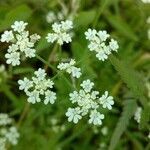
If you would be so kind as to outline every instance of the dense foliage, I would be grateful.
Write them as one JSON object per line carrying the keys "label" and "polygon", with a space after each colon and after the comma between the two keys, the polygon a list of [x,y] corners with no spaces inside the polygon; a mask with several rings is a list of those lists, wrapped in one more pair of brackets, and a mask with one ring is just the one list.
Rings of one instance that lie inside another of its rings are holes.
{"label": "dense foliage", "polygon": [[[150,12],[150,2],[145,3],[141,0],[0,0],[0,29],[1,35],[12,28],[14,30],[17,40],[11,43],[18,42],[21,35],[17,35],[19,30],[16,25],[12,26],[15,21],[23,21],[29,23],[25,25],[26,29],[34,37],[29,37],[28,51],[23,54],[23,49],[21,52],[21,61],[16,60],[13,65],[7,60],[10,56],[7,51],[10,44],[5,40],[5,36],[1,37],[0,47],[0,150],[3,142],[1,138],[4,132],[2,125],[4,125],[11,128],[9,124],[13,124],[16,136],[18,140],[15,144],[11,144],[12,140],[8,137],[7,149],[22,150],[73,150],[150,150],[150,51],[149,47],[150,41]],[[90,27],[98,37],[102,30],[107,30],[109,40],[104,46],[109,45],[112,49],[106,52],[102,57],[91,50],[96,44],[88,47],[89,41],[96,42],[91,37],[90,41],[86,33]],[[35,99],[31,98],[31,93],[26,89],[21,87],[24,78],[28,83],[30,87],[38,89],[46,83],[46,88],[39,93],[46,97],[45,101]],[[88,112],[80,101],[80,98],[85,99],[87,95],[91,98],[88,104],[97,105]],[[61,32],[58,37],[58,25],[52,26],[55,22],[60,23],[61,20],[72,20],[73,24],[67,22],[68,27],[61,25]],[[45,95],[42,92],[48,88],[52,88]],[[99,120],[92,119],[94,112]],[[64,39],[58,38],[66,32]],[[72,118],[72,113],[76,113],[76,118]],[[93,100],[101,100],[92,104]],[[9,118],[1,113],[9,114]],[[92,94],[91,89],[97,90]],[[107,100],[107,104],[104,104],[104,100]],[[51,93],[51,98],[47,97]],[[96,96],[100,93],[100,97]],[[84,107],[84,110],[79,110]],[[34,49],[37,51],[30,51]],[[71,58],[76,60],[74,62]],[[38,103],[35,101],[42,101]],[[55,42],[59,39],[58,43]]]}

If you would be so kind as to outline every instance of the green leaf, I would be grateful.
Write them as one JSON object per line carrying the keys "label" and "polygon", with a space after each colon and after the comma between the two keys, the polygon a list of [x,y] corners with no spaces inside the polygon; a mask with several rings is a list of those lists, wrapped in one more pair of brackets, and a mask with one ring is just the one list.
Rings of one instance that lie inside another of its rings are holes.
{"label": "green leaf", "polygon": [[127,85],[130,89],[135,97],[139,100],[144,107],[146,107],[147,103],[147,100],[145,96],[146,93],[144,92],[146,91],[145,88],[144,84],[141,79],[140,76],[139,77],[137,73],[131,66],[131,65],[124,63],[126,62],[121,61],[114,56],[112,55],[111,54],[110,59],[112,64],[118,72],[120,75],[122,79]]}
{"label": "green leaf", "polygon": [[30,16],[32,12],[32,10],[26,5],[21,5],[19,6],[15,7],[17,8],[12,9],[9,11],[8,12],[3,19],[3,21],[0,21],[1,22],[0,25],[0,31],[2,31],[10,27],[13,22],[17,20],[23,20],[23,21],[27,20]]}
{"label": "green leaf", "polygon": [[138,76],[137,72],[130,67],[132,65],[127,65],[126,63],[119,60],[114,56],[110,56],[110,58],[111,62],[120,75],[122,79],[127,85],[129,87],[133,94],[140,102],[143,106],[144,108],[141,118],[142,121],[140,123],[140,127],[143,128],[144,128],[150,119],[149,110],[150,110],[150,106],[146,104],[148,103],[147,100],[145,91],[146,91],[144,84],[141,79],[140,76]]}
{"label": "green leaf", "polygon": [[128,100],[124,102],[124,106],[123,111],[121,117],[120,117],[115,129],[113,134],[111,140],[109,147],[109,150],[114,150],[117,145],[117,143],[118,143],[121,136],[123,134],[127,127],[131,118],[134,114],[137,107],[136,101],[134,100]]}
{"label": "green leaf", "polygon": [[131,39],[132,40],[137,41],[137,36],[134,34],[133,29],[131,29],[129,25],[126,23],[128,22],[126,22],[122,19],[120,17],[111,15],[112,14],[107,14],[107,17],[106,17],[112,26],[117,30],[123,35],[126,36],[126,37]]}
{"label": "green leaf", "polygon": [[95,18],[96,12],[95,10],[91,10],[89,11],[84,11],[80,12],[76,18],[75,18],[74,22],[76,27],[81,26],[87,26],[93,22]]}

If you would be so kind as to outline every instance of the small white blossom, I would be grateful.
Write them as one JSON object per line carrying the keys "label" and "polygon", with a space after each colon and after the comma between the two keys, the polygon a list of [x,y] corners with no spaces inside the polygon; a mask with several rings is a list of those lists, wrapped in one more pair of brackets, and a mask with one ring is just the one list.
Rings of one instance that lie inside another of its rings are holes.
{"label": "small white blossom", "polygon": [[48,33],[46,38],[48,42],[52,43],[56,41],[57,41],[58,44],[61,45],[65,42],[68,43],[72,41],[71,36],[68,32],[69,32],[69,30],[73,28],[73,24],[72,21],[67,20],[65,21],[61,21],[61,22],[60,24],[56,23],[55,22],[52,26],[52,29],[54,33]]}
{"label": "small white blossom", "polygon": [[150,3],[150,0],[142,0],[143,3]]}
{"label": "small white blossom", "polygon": [[92,83],[89,79],[87,80],[86,80],[81,83],[81,87],[86,91],[84,92],[90,92],[94,85],[93,81]]}
{"label": "small white blossom", "polygon": [[116,51],[117,53],[117,49],[119,48],[117,41],[113,40],[115,39],[110,39],[112,40],[109,42],[110,49],[113,51]]}
{"label": "small white blossom", "polygon": [[24,91],[28,97],[27,101],[30,103],[35,104],[37,102],[41,102],[41,97],[45,96],[44,103],[45,104],[51,103],[52,105],[55,102],[56,98],[56,93],[51,91],[50,89],[52,89],[54,84],[50,79],[46,79],[46,75],[47,75],[44,69],[39,68],[38,70],[34,72],[35,77],[32,77],[32,80],[27,79],[26,77],[22,80],[18,80],[19,88],[20,90],[24,90]]}
{"label": "small white blossom", "polygon": [[51,104],[55,104],[54,103],[56,99],[56,93],[51,91],[46,91],[45,93],[45,97],[44,104],[48,104],[50,102]]}
{"label": "small white blossom", "polygon": [[6,150],[6,139],[5,138],[1,138],[0,136],[0,150]]}
{"label": "small white blossom", "polygon": [[70,122],[73,121],[75,124],[79,122],[78,121],[83,117],[80,115],[81,112],[79,107],[75,108],[68,108],[68,112],[67,110],[66,115],[68,118],[69,123]]}
{"label": "small white blossom", "polygon": [[49,11],[46,16],[46,20],[48,23],[52,23],[57,20],[57,17],[53,11]]}
{"label": "small white blossom", "polygon": [[102,95],[99,99],[101,105],[102,103],[103,108],[108,108],[110,111],[112,108],[113,103],[114,105],[113,97],[112,96],[108,96],[108,91],[105,91],[104,95]]}
{"label": "small white blossom", "polygon": [[13,30],[19,32],[19,33],[24,31],[26,27],[26,26],[29,24],[22,21],[15,21],[13,25],[11,27]]}
{"label": "small white blossom", "polygon": [[65,70],[66,72],[70,74],[74,77],[79,78],[80,77],[82,73],[81,74],[81,69],[74,66],[76,62],[74,59],[71,59],[69,63],[61,63],[56,67],[61,70]]}
{"label": "small white blossom", "polygon": [[20,64],[20,53],[18,52],[11,52],[13,53],[9,53],[5,54],[5,58],[7,59],[6,63],[8,64],[12,64],[12,66],[15,66]]}
{"label": "small white blossom", "polygon": [[18,139],[20,135],[19,134],[16,128],[17,127],[12,127],[14,126],[10,127],[6,134],[5,133],[5,137],[12,145],[16,145],[18,143]]}
{"label": "small white blossom", "polygon": [[20,85],[19,88],[19,90],[22,90],[29,91],[27,90],[33,86],[33,82],[31,81],[25,77],[23,80],[18,80],[18,84]]}
{"label": "small white blossom", "polygon": [[102,128],[101,131],[104,136],[106,136],[108,133],[108,126],[107,128],[106,126]]}
{"label": "small white blossom", "polygon": [[100,120],[104,119],[104,115],[100,113],[96,110],[92,110],[94,111],[91,111],[89,122],[91,124],[97,125],[101,125],[102,123],[102,121]]}
{"label": "small white blossom", "polygon": [[17,127],[12,126],[13,121],[12,118],[9,117],[8,114],[2,113],[0,115],[0,150],[6,150],[7,145],[9,144],[16,145],[18,142],[19,134],[16,128]]}
{"label": "small white blossom", "polygon": [[34,73],[39,80],[43,80],[45,78],[46,74],[45,70],[40,68],[36,71],[34,72],[36,73]]}
{"label": "small white blossom", "polygon": [[134,119],[138,122],[136,123],[140,123],[141,118],[142,108],[141,107],[137,107],[136,111],[134,115]]}
{"label": "small white blossom", "polygon": [[35,52],[37,51],[33,48],[35,43],[40,39],[40,36],[36,34],[31,35],[30,37],[29,33],[30,32],[25,30],[25,29],[28,23],[26,23],[22,21],[15,21],[15,23],[11,26],[12,30],[10,31],[5,31],[2,35],[0,40],[2,41],[0,42],[11,42],[11,44],[8,49],[6,54],[5,57],[7,59],[6,63],[11,65],[14,66],[20,65],[21,56],[24,54],[25,56],[30,58],[35,57]]}
{"label": "small white blossom", "polygon": [[9,118],[8,114],[2,113],[0,113],[0,126],[4,126],[9,124],[12,123],[12,119],[10,118]]}
{"label": "small white blossom", "polygon": [[1,40],[0,41],[3,42],[7,42],[7,43],[12,41],[14,38],[13,32],[11,31],[5,31],[1,36]]}
{"label": "small white blossom", "polygon": [[[67,117],[69,122],[74,121],[72,122],[76,123],[84,116],[88,114],[89,114],[89,123],[92,124],[97,125],[101,125],[102,123],[102,119],[104,119],[104,115],[99,112],[98,111],[98,110],[100,106],[99,99],[100,99],[99,94],[99,92],[97,91],[92,90],[94,85],[93,81],[92,83],[89,79],[84,81],[80,84],[81,89],[78,91],[73,91],[73,92],[69,94],[70,100],[73,104],[77,104],[77,107],[73,108],[68,108],[68,110],[66,114]],[[106,106],[105,108],[107,108]]]}
{"label": "small white blossom", "polygon": [[107,42],[110,37],[110,35],[106,32],[108,31],[103,30],[105,31],[98,31],[98,32],[94,29],[88,29],[85,33],[86,39],[90,41],[89,42],[88,47],[90,51],[95,51],[96,53],[96,57],[100,60],[105,61],[111,53],[113,51],[117,52],[117,51],[119,47],[117,41],[113,40],[115,39],[110,39],[110,41],[108,45],[107,43],[109,42]]}

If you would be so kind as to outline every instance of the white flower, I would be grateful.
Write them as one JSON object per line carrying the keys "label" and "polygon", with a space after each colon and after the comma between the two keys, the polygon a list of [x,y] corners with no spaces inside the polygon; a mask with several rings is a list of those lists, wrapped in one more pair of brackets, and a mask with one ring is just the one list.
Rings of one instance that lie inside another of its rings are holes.
{"label": "white flower", "polygon": [[18,80],[18,81],[19,86],[20,84],[19,89],[22,90],[28,91],[29,89],[29,88],[33,87],[33,82],[26,78],[26,77],[22,80]]}
{"label": "white flower", "polygon": [[56,99],[56,93],[55,93],[51,91],[46,91],[45,93],[45,97],[44,104],[48,104],[50,102],[51,104],[55,104],[54,103]]}
{"label": "white flower", "polygon": [[24,50],[25,56],[30,58],[35,57],[35,54],[36,50],[35,49],[27,48]]}
{"label": "white flower", "polygon": [[39,40],[40,40],[41,37],[37,34],[34,34],[30,36],[31,42],[31,43],[35,43]]}
{"label": "white flower", "polygon": [[[104,115],[99,112],[98,111],[99,107],[101,106],[99,102],[100,97],[99,96],[99,92],[93,90],[94,83],[92,82],[89,79],[84,81],[79,85],[83,88],[78,91],[73,91],[73,92],[69,94],[70,100],[73,104],[77,104],[77,107],[73,108],[69,108],[66,114],[67,118],[68,116],[68,121],[73,121],[74,117],[76,114],[80,116],[80,119],[84,116],[89,114],[90,118],[89,121],[90,125],[91,123],[95,125],[101,125],[102,123],[102,119],[104,119]],[[112,100],[110,96],[108,99]],[[79,119],[77,119],[76,122],[77,123]],[[109,105],[108,110],[110,107]]]}
{"label": "white flower", "polygon": [[8,64],[12,64],[12,66],[20,65],[20,53],[18,52],[11,52],[13,53],[9,53],[5,54],[5,58],[7,58],[6,64],[7,63]]}
{"label": "white flower", "polygon": [[44,69],[39,68],[38,70],[34,72],[35,77],[32,77],[32,80],[27,79],[26,76],[23,80],[19,80],[18,83],[20,85],[19,88],[20,90],[24,90],[24,91],[28,97],[27,101],[30,103],[35,104],[37,102],[41,102],[41,97],[45,98],[44,99],[44,104],[48,104],[50,102],[52,105],[55,102],[56,98],[56,93],[53,92],[49,89],[52,89],[54,84],[54,82],[49,79],[46,79],[46,75],[47,75]]}
{"label": "white flower", "polygon": [[71,59],[69,63],[61,63],[56,67],[61,70],[65,70],[66,72],[70,74],[74,77],[79,78],[80,77],[82,73],[81,74],[81,69],[74,66],[76,62],[74,59]]}
{"label": "white flower", "polygon": [[91,29],[87,29],[89,30],[85,32],[86,39],[91,40],[93,40],[96,36],[97,32],[94,28],[93,30]]}
{"label": "white flower", "polygon": [[35,73],[34,73],[39,80],[43,80],[45,78],[46,74],[44,69],[39,68],[37,72],[36,70]]}
{"label": "white flower", "polygon": [[82,73],[81,74],[81,69],[76,67],[72,67],[72,76],[78,78],[80,77]]}
{"label": "white flower", "polygon": [[99,37],[101,41],[102,42],[107,40],[110,36],[111,35],[107,34],[107,31],[99,31],[97,34]]}
{"label": "white flower", "polygon": [[57,18],[54,12],[53,11],[49,11],[47,15],[46,16],[46,20],[49,24],[50,23],[54,22]]}
{"label": "white flower", "polygon": [[5,137],[12,145],[16,145],[18,143],[18,139],[20,135],[19,134],[16,128],[17,127],[12,127],[14,126],[10,127],[8,131],[5,135]]}
{"label": "white flower", "polygon": [[66,115],[68,118],[69,123],[70,122],[73,121],[75,124],[79,122],[78,121],[83,117],[80,115],[81,112],[79,107],[75,108],[68,108],[68,112],[67,110]]}
{"label": "white flower", "polygon": [[69,32],[69,30],[73,28],[73,24],[72,21],[67,20],[65,21],[61,21],[61,22],[60,24],[56,23],[55,22],[52,26],[52,31],[53,29],[54,33],[48,33],[46,38],[48,42],[52,43],[56,41],[57,41],[58,44],[61,45],[65,42],[68,43],[72,41],[71,36],[68,32]]}
{"label": "white flower", "polygon": [[0,150],[6,150],[6,139],[1,137],[0,138]]}
{"label": "white flower", "polygon": [[119,47],[117,41],[113,40],[115,39],[110,39],[112,40],[109,42],[110,49],[113,51],[116,51],[116,53]]}
{"label": "white flower", "polygon": [[65,20],[67,21],[61,21],[61,26],[62,30],[66,31],[72,29],[73,27],[73,22],[69,20]]}
{"label": "white flower", "polygon": [[31,92],[28,92],[27,95],[29,96],[27,100],[29,103],[35,104],[36,102],[40,102],[41,100],[39,96],[39,92],[35,90]]}
{"label": "white flower", "polygon": [[108,58],[107,54],[103,51],[99,51],[96,55],[96,56],[98,59],[103,61],[107,59]]}
{"label": "white flower", "polygon": [[142,0],[143,3],[150,3],[150,0]]}
{"label": "white flower", "polygon": [[14,38],[13,32],[11,31],[5,31],[1,36],[1,40],[0,41],[3,42],[7,42],[7,43],[12,41]]}
{"label": "white flower", "polygon": [[114,105],[113,97],[112,96],[108,96],[108,91],[105,91],[104,95],[102,95],[99,99],[101,105],[102,103],[103,108],[108,108],[110,111],[112,108],[113,103]]}
{"label": "white flower", "polygon": [[141,107],[137,107],[136,111],[134,115],[134,119],[138,122],[136,123],[140,123],[141,118],[142,108]]}
{"label": "white flower", "polygon": [[86,80],[81,83],[81,87],[86,91],[84,92],[90,92],[94,85],[93,81],[92,83],[89,79],[87,80]]}
{"label": "white flower", "polygon": [[101,130],[102,133],[105,137],[108,133],[108,127],[103,127]]}
{"label": "white flower", "polygon": [[[20,59],[23,57],[20,57],[24,54],[25,56],[30,58],[35,57],[35,52],[37,51],[33,48],[36,41],[37,42],[40,38],[40,36],[36,34],[31,35],[30,37],[29,32],[30,31],[25,31],[26,25],[29,24],[22,21],[15,21],[15,23],[11,26],[13,30],[9,31],[5,31],[3,35],[2,33],[1,40],[1,42],[11,42],[11,44],[8,49],[6,54],[5,57],[7,59],[6,63],[11,65],[14,66],[20,65]],[[17,30],[17,34],[16,32]]]}
{"label": "white flower", "polygon": [[0,113],[0,127],[1,125],[0,130],[0,150],[6,150],[6,146],[9,144],[16,145],[18,142],[19,134],[16,128],[17,127],[12,126],[13,121],[12,118],[9,117],[8,114],[2,113]]}
{"label": "white flower", "polygon": [[107,42],[110,37],[111,36],[107,33],[108,32],[104,30],[102,31],[98,31],[98,32],[94,29],[87,29],[89,30],[85,32],[86,39],[90,41],[89,42],[88,47],[90,51],[94,51],[96,52],[96,56],[98,59],[103,61],[107,59],[108,57],[108,55],[110,55],[112,51],[116,51],[116,53],[119,47],[117,41],[113,40],[115,39],[110,39],[110,41],[108,45],[107,43],[109,42]]}
{"label": "white flower", "polygon": [[104,115],[100,113],[96,110],[92,110],[94,111],[91,111],[89,122],[90,124],[93,123],[95,125],[101,125],[102,123],[102,119],[104,119]]}
{"label": "white flower", "polygon": [[29,24],[22,21],[15,21],[13,25],[11,27],[13,30],[19,32],[19,33],[24,31],[26,27],[26,26]]}
{"label": "white flower", "polygon": [[4,126],[9,124],[12,123],[12,119],[10,118],[9,118],[8,114],[2,113],[0,113],[0,126]]}
{"label": "white flower", "polygon": [[72,102],[73,103],[77,102],[80,97],[79,96],[77,91],[72,91],[74,92],[69,94],[70,98],[70,99]]}

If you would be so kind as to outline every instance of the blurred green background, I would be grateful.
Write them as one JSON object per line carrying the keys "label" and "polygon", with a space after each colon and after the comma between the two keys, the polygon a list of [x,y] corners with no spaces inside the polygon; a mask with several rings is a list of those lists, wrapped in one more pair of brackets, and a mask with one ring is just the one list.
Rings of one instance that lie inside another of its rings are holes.
{"label": "blurred green background", "polygon": [[[46,60],[54,45],[46,42],[45,37],[47,33],[51,31],[51,23],[47,22],[46,17],[49,11],[53,11],[56,15],[59,12],[64,13],[64,19],[70,18],[74,21],[73,40],[70,44],[66,44],[62,46],[62,58],[66,58],[71,57],[76,59],[83,72],[83,76],[77,81],[77,85],[83,80],[88,78],[94,81],[96,89],[100,91],[101,95],[106,89],[114,96],[115,104],[111,112],[105,112],[106,116],[102,126],[96,127],[87,124],[87,119],[86,117],[76,125],[68,122],[65,113],[67,108],[71,106],[68,93],[73,91],[65,80],[60,77],[54,80],[58,98],[54,105],[45,105],[41,103],[33,105],[27,104],[26,95],[18,90],[17,80],[25,76],[31,78],[33,71],[45,65],[35,58],[24,60],[19,67],[12,67],[6,64],[4,56],[9,44],[0,43],[0,64],[6,65],[6,71],[0,72],[0,112],[5,112],[11,115],[19,126],[20,137],[18,145],[9,148],[16,150],[92,150],[105,150],[113,148],[117,150],[150,150],[150,144],[147,137],[150,130],[150,122],[148,121],[140,125],[135,121],[130,113],[135,105],[133,101],[136,101],[136,107],[141,105],[142,98],[133,96],[138,90],[132,91],[132,85],[139,86],[137,82],[142,81],[143,83],[140,88],[139,92],[144,90],[147,101],[147,105],[150,103],[148,95],[150,91],[150,53],[149,49],[150,41],[147,33],[150,26],[147,22],[147,19],[150,15],[150,4],[143,3],[141,0],[0,0],[0,31],[2,34],[5,30],[9,30],[10,26],[17,20],[22,20],[28,22],[28,30],[32,33],[38,33],[42,38],[36,46],[37,53]],[[98,30],[106,30],[110,33],[112,37],[118,41],[120,47],[116,56],[121,62],[122,70],[114,63],[118,62],[112,58],[104,62],[98,61],[94,54],[88,50],[84,32],[89,28],[94,28]],[[114,130],[122,116],[126,116],[120,122],[121,125],[117,132],[118,134],[115,139]],[[53,72],[49,69],[48,73],[50,77],[54,76]],[[103,133],[104,127],[108,128],[108,134]],[[145,109],[146,114],[150,114],[149,108]],[[124,111],[127,103],[130,107]],[[58,62],[53,62],[54,66]],[[134,77],[134,72],[138,77]]]}

